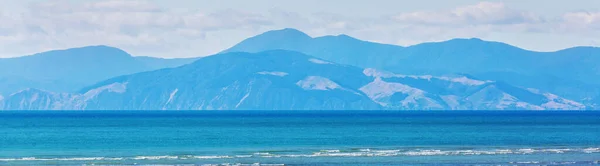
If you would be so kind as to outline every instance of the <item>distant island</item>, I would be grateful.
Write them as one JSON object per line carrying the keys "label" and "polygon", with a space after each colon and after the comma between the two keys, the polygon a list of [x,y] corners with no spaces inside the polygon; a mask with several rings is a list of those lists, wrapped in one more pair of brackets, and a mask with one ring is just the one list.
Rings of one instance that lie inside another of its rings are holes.
{"label": "distant island", "polygon": [[184,59],[167,59],[133,56],[117,48],[106,46],[94,46],[52,51],[21,57],[0,59],[0,110],[596,110],[600,101],[600,72],[600,48],[590,47],[577,47],[554,52],[538,52],[525,50],[507,44],[476,39],[455,39],[443,42],[421,44],[407,47],[363,41],[346,35],[313,37],[294,29],[284,29],[266,32],[250,38],[216,55]]}

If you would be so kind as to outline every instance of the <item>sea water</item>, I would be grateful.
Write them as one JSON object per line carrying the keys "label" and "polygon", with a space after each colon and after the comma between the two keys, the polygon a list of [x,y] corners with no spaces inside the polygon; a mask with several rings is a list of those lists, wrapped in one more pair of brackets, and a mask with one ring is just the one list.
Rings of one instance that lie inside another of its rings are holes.
{"label": "sea water", "polygon": [[279,112],[269,111],[181,112],[0,112],[0,165],[570,165],[592,165],[600,163],[600,112],[476,112],[472,111],[454,112],[366,112],[347,111],[343,112],[317,111]]}

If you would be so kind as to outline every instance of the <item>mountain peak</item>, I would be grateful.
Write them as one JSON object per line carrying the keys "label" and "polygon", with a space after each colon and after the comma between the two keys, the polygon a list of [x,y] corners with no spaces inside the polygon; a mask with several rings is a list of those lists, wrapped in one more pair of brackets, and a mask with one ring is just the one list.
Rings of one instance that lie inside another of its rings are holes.
{"label": "mountain peak", "polygon": [[265,37],[283,38],[288,39],[309,39],[313,37],[311,37],[305,33],[299,30],[291,28],[284,28],[286,29],[275,30],[266,32],[258,36]]}
{"label": "mountain peak", "polygon": [[479,38],[456,38],[454,39],[449,40],[446,42],[461,42],[468,43],[466,42],[473,43],[481,43],[488,42],[484,40]]}
{"label": "mountain peak", "polygon": [[105,45],[94,45],[90,46],[86,46],[82,47],[74,48],[63,50],[64,51],[86,51],[103,52],[110,52],[119,53],[123,53],[127,54],[125,51],[116,47],[109,46]]}
{"label": "mountain peak", "polygon": [[317,38],[320,39],[324,39],[322,38],[328,39],[349,40],[361,40],[356,38],[355,38],[345,34],[340,34],[338,35],[330,35],[319,37]]}
{"label": "mountain peak", "polygon": [[103,45],[96,45],[92,46],[87,46],[67,49],[50,51],[34,54],[34,56],[106,56],[127,57],[132,57],[132,56],[123,50],[119,49],[119,48]]}
{"label": "mountain peak", "polygon": [[239,43],[231,48],[226,50],[220,53],[235,52],[260,52],[266,50],[279,49],[294,50],[293,48],[310,42],[313,38],[306,34],[296,29],[289,28],[285,28],[285,29],[269,31],[259,35],[247,39]]}
{"label": "mountain peak", "polygon": [[505,43],[492,41],[489,41],[478,38],[457,38],[449,40],[440,42],[424,43],[418,45],[429,45],[433,44],[435,45],[439,44],[448,46],[456,48],[469,48],[475,46],[481,49],[486,48],[491,48],[507,50],[514,50],[525,51],[525,50]]}

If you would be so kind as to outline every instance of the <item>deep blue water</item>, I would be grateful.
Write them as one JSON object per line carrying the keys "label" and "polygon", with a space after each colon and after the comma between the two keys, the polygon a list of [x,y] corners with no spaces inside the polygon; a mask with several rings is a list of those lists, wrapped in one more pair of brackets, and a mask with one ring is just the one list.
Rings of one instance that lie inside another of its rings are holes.
{"label": "deep blue water", "polygon": [[86,164],[109,165],[154,164],[251,164],[322,165],[432,165],[481,164],[485,165],[596,164],[600,161],[600,112],[317,112],[256,112],[0,112],[0,165],[77,165]]}

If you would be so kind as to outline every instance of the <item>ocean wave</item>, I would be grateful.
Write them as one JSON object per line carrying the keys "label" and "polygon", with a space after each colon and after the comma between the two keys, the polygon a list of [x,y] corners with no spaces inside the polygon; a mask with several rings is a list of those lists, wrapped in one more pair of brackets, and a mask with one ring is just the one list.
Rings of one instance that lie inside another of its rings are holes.
{"label": "ocean wave", "polygon": [[204,164],[200,166],[285,166],[285,164],[268,164],[254,163],[250,164],[234,163],[224,163],[220,164]]}
{"label": "ocean wave", "polygon": [[231,158],[235,158],[239,156],[193,156],[193,158],[200,159],[220,159]]}
{"label": "ocean wave", "polygon": [[282,154],[260,153],[253,154],[258,157],[270,158],[291,157],[376,157],[399,156],[448,156],[481,155],[507,155],[511,154],[516,155],[541,154],[551,154],[574,153],[600,153],[600,148],[553,148],[543,149],[523,148],[521,149],[502,149],[480,150],[451,150],[429,149],[415,149],[411,150],[395,149],[389,149],[381,150],[369,149],[347,150],[322,150],[308,154]]}
{"label": "ocean wave", "polygon": [[332,153],[340,152],[340,150],[321,150],[321,152],[325,152]]}
{"label": "ocean wave", "polygon": [[210,156],[204,156],[188,155],[184,155],[182,156],[137,156],[132,158],[128,158],[128,159],[135,160],[180,160],[199,159],[218,159],[237,158],[242,158],[245,156],[228,156],[224,155],[216,156],[218,155]]}
{"label": "ocean wave", "polygon": [[99,157],[87,157],[67,158],[44,158],[28,157],[25,157],[21,158],[0,158],[0,161],[109,161],[122,160],[125,158],[119,158]]}
{"label": "ocean wave", "polygon": [[587,148],[582,150],[584,151],[582,152],[587,153],[600,153],[600,148]]}
{"label": "ocean wave", "polygon": [[174,156],[168,155],[121,157],[84,157],[62,158],[47,158],[33,157],[11,158],[0,158],[0,162],[23,161],[111,161],[126,160],[130,161],[141,160],[199,160],[222,159],[249,158],[280,158],[319,157],[379,157],[402,156],[456,156],[479,155],[520,155],[543,154],[559,154],[570,153],[575,154],[579,153],[583,154],[600,153],[600,147],[590,147],[588,148],[530,148],[508,149],[496,149],[482,150],[478,149],[464,150],[421,149],[351,149],[347,150],[337,149],[327,149],[315,151],[309,151],[293,153],[275,153],[259,152],[247,154],[231,155],[184,155]]}
{"label": "ocean wave", "polygon": [[137,156],[130,159],[135,160],[155,160],[172,159],[178,159],[181,157],[177,156]]}
{"label": "ocean wave", "polygon": [[43,158],[33,157],[11,158],[0,158],[0,162],[2,161],[6,162],[11,161],[108,161],[129,160],[179,160],[202,159],[215,159],[238,158],[243,158],[249,156],[236,155],[238,156],[196,156],[192,155],[176,156],[170,156],[166,155],[164,156],[146,156],[124,157],[86,157],[64,158]]}

